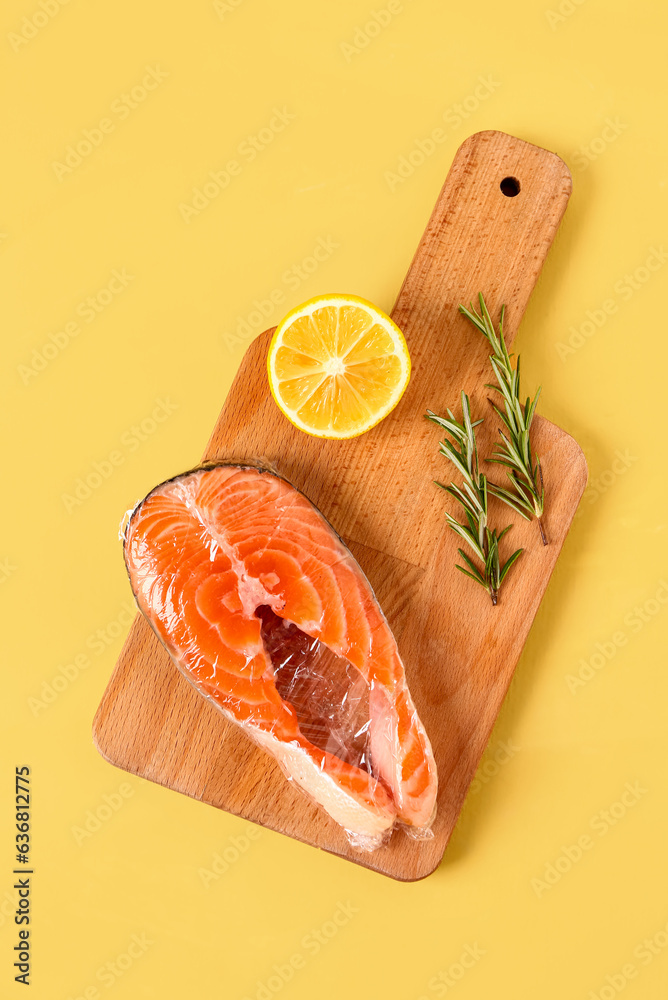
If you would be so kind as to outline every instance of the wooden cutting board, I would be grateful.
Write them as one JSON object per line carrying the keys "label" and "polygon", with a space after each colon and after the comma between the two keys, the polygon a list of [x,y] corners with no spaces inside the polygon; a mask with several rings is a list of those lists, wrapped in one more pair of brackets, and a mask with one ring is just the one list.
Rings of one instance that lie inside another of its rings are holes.
{"label": "wooden cutting board", "polygon": [[[344,538],[370,580],[398,640],[411,691],[434,748],[439,774],[438,812],[432,841],[417,843],[396,831],[387,846],[369,855],[352,851],[338,825],[282,775],[274,761],[187,684],[140,614],[134,622],[94,721],[95,744],[108,761],[126,770],[400,880],[413,881],[432,873],[440,862],[588,478],[584,456],[573,438],[545,419],[536,419],[534,439],[545,473],[547,548],[540,541],[537,528],[501,506],[491,509],[500,524],[516,521],[507,546],[526,548],[519,564],[511,571],[496,608],[484,591],[455,570],[457,539],[445,524],[444,512],[451,501],[432,482],[451,476],[451,468],[438,453],[439,430],[424,418],[425,409],[457,408],[461,388],[471,394],[473,414],[491,416],[483,385],[490,377],[485,340],[456,308],[483,292],[495,320],[502,303],[506,303],[506,337],[512,340],[572,191],[569,170],[555,154],[500,132],[488,131],[472,135],[460,147],[391,314],[407,338],[413,364],[411,383],[396,410],[368,434],[348,441],[324,441],[301,434],[281,414],[269,394],[264,364],[272,330],[258,337],[248,348],[203,458],[259,459],[279,471],[314,502]],[[480,430],[481,452],[488,455],[498,421],[489,418]],[[492,479],[503,479],[499,467],[489,466]],[[165,479],[184,470],[165,468]]]}

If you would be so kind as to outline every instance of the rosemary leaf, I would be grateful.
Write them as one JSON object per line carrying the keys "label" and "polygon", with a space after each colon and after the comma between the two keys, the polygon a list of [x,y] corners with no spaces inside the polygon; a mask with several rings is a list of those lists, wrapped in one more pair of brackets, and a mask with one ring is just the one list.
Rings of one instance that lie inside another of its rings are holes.
{"label": "rosemary leaf", "polygon": [[504,306],[502,306],[497,333],[482,293],[479,293],[479,313],[471,302],[469,309],[460,304],[460,312],[470,320],[487,340],[493,350],[490,360],[497,384],[488,384],[488,387],[499,393],[503,401],[503,409],[490,400],[491,405],[506,429],[507,434],[500,430],[501,443],[497,442],[495,451],[487,460],[507,467],[507,474],[512,486],[511,492],[489,483],[489,492],[528,519],[536,516],[543,544],[548,544],[542,521],[545,498],[541,461],[531,453],[530,431],[541,389],[537,390],[533,402],[529,396],[523,405],[520,401],[520,357],[514,369],[503,334]]}
{"label": "rosemary leaf", "polygon": [[451,513],[446,513],[446,523],[465,543],[479,561],[480,566],[460,547],[458,551],[465,565],[456,564],[457,569],[486,589],[495,606],[501,584],[522,550],[517,550],[502,567],[500,560],[498,542],[512,526],[508,526],[499,533],[488,526],[488,498],[495,490],[480,469],[475,429],[483,420],[471,420],[469,396],[461,392],[462,421],[458,421],[450,409],[446,419],[429,410],[425,416],[450,435],[440,442],[440,453],[450,461],[463,479],[461,486],[453,482],[448,485],[439,482],[435,484],[456,500],[463,510],[466,521],[458,521]]}

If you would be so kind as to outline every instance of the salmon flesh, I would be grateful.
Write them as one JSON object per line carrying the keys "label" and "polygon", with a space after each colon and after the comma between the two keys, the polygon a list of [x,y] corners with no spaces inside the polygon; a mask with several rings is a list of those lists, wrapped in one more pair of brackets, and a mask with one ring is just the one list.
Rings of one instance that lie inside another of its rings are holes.
{"label": "salmon flesh", "polygon": [[278,762],[286,775],[309,794],[345,830],[351,843],[360,850],[373,850],[385,842],[396,823],[414,836],[427,836],[435,814],[437,775],[431,745],[412,701],[394,636],[360,566],[324,517],[304,495],[279,476],[265,469],[237,464],[211,464],[175,478],[155,488],[133,511],[123,532],[125,561],[137,604],[188,681]]}

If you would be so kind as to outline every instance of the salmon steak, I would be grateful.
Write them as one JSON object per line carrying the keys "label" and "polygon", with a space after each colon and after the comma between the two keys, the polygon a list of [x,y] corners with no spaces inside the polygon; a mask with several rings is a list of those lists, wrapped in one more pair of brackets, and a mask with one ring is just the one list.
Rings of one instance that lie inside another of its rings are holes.
{"label": "salmon steak", "polygon": [[394,636],[360,566],[319,510],[286,480],[266,469],[238,464],[209,464],[159,485],[131,512],[124,529],[124,556],[137,604],[187,680],[233,723],[276,759],[286,776],[324,808],[358,850],[373,850],[385,843],[396,824],[416,838],[429,836],[436,809],[437,773],[430,742],[413,703]]}

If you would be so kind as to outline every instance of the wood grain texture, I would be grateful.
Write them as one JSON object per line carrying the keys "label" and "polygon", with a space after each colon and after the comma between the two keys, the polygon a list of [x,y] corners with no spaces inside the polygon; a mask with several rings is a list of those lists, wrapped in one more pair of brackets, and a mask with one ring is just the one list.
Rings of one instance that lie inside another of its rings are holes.
{"label": "wood grain texture", "polygon": [[[247,351],[203,457],[259,460],[280,472],[316,504],[344,538],[370,580],[396,634],[414,700],[433,743],[439,772],[438,812],[432,841],[417,843],[396,831],[387,847],[368,855],[352,851],[338,825],[283,777],[275,762],[188,685],[141,616],[136,618],[94,722],[94,738],[102,755],[119,767],[400,880],[422,879],[439,865],[587,480],[586,464],[577,443],[558,427],[538,417],[535,424],[535,445],[543,463],[547,495],[545,524],[550,544],[543,548],[535,526],[518,518],[507,545],[526,547],[520,563],[510,574],[496,609],[482,589],[454,570],[457,542],[443,520],[448,499],[431,481],[451,475],[438,450],[438,429],[424,419],[425,410],[456,406],[461,387],[471,394],[473,413],[488,413],[483,384],[489,377],[485,340],[456,310],[482,290],[494,318],[506,303],[506,335],[511,342],[567,204],[571,186],[569,170],[556,155],[505,134],[491,131],[470,136],[459,149],[391,314],[407,338],[413,364],[410,386],[395,411],[371,432],[350,441],[325,441],[304,436],[283,417],[269,395],[264,364],[272,330],[255,339]],[[517,197],[505,197],[499,184],[507,175],[518,179],[521,189]],[[480,432],[482,454],[487,453],[497,425],[488,419]],[[508,508],[495,509],[502,525],[509,521]]]}

